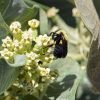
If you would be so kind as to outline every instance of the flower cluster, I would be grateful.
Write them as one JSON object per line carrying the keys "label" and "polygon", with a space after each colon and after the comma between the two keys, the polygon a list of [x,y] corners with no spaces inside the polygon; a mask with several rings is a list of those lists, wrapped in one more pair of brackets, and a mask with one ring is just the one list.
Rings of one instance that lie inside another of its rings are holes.
{"label": "flower cluster", "polygon": [[31,19],[33,20],[28,21],[29,29],[28,29],[24,31],[21,29],[21,25],[20,22],[16,21],[14,22],[10,25],[10,29],[12,34],[12,38],[9,36],[2,40],[2,47],[4,48],[1,52],[0,50],[1,57],[5,59],[8,62],[13,63],[14,61],[14,56],[17,55],[26,55],[26,59],[25,64],[22,68],[21,66],[21,71],[19,76],[17,80],[14,84],[15,86],[19,87],[27,93],[32,93],[36,90],[42,90],[44,84],[48,83],[56,78],[57,74],[48,67],[48,64],[52,62],[54,59],[53,53],[52,52],[52,48],[54,44],[54,41],[53,41],[51,36],[47,36],[46,34],[42,35],[38,35],[38,29],[37,29],[39,26],[39,21],[35,19]]}

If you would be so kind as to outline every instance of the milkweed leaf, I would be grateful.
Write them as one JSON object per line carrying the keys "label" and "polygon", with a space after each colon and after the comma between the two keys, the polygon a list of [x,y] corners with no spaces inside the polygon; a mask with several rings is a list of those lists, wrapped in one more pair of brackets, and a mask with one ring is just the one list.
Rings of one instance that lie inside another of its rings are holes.
{"label": "milkweed leaf", "polygon": [[80,13],[82,19],[86,26],[92,34],[93,36],[93,40],[96,40],[99,35],[100,31],[100,23],[99,18],[93,3],[92,0],[75,0],[76,5]]}
{"label": "milkweed leaf", "polygon": [[75,61],[70,58],[65,58],[63,59],[59,59],[53,62],[50,66],[51,69],[58,69],[59,75],[59,76],[55,82],[50,84],[50,86],[48,88],[43,100],[75,100],[75,96],[77,89],[78,86],[83,76],[83,72],[80,68],[79,64]]}
{"label": "milkweed leaf", "polygon": [[48,32],[48,20],[46,12],[42,9],[40,9],[40,33],[43,34],[47,34]]}

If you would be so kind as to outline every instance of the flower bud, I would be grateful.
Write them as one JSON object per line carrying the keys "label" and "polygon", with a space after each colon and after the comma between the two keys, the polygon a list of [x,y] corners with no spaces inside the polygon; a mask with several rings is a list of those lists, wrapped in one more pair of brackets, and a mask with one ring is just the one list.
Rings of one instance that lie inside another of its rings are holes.
{"label": "flower bud", "polygon": [[78,9],[77,8],[73,8],[72,11],[73,16],[78,17],[80,17],[80,13]]}
{"label": "flower bud", "polygon": [[41,77],[42,76],[46,76],[49,75],[50,71],[50,68],[43,68],[39,66],[38,69],[40,72]]}
{"label": "flower bud", "polygon": [[13,38],[16,39],[20,40],[22,33],[21,26],[20,22],[16,21],[12,23],[11,22],[10,29],[13,34]]}
{"label": "flower bud", "polygon": [[14,53],[5,48],[1,51],[0,50],[1,57],[2,57],[6,60],[10,62],[12,62],[14,55]]}
{"label": "flower bud", "polygon": [[38,28],[39,25],[39,21],[37,19],[33,19],[29,21],[28,20],[28,24],[31,28],[35,29]]}
{"label": "flower bud", "polygon": [[37,29],[35,29],[29,28],[28,31],[28,33],[32,34],[33,40],[34,42],[37,36],[38,36],[38,32]]}
{"label": "flower bud", "polygon": [[4,39],[2,39],[2,43],[3,41],[2,46],[3,47],[8,49],[11,50],[13,49],[13,43],[12,39],[8,36]]}
{"label": "flower bud", "polygon": [[55,16],[59,11],[59,9],[57,9],[54,7],[50,8],[47,12],[47,16],[50,18]]}
{"label": "flower bud", "polygon": [[19,29],[21,29],[21,25],[20,22],[16,21],[12,23],[11,22],[10,29],[13,33],[14,32],[18,33]]}

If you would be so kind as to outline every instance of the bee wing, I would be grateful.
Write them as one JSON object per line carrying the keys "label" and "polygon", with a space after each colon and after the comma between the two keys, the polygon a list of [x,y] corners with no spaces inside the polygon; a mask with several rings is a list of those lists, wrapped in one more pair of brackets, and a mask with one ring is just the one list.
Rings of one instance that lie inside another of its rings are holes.
{"label": "bee wing", "polygon": [[92,1],[93,0],[75,0],[75,3],[80,13],[82,19],[85,24],[89,30],[92,34],[93,36],[93,40],[96,40],[100,32],[100,23],[99,18],[96,12],[96,10]]}

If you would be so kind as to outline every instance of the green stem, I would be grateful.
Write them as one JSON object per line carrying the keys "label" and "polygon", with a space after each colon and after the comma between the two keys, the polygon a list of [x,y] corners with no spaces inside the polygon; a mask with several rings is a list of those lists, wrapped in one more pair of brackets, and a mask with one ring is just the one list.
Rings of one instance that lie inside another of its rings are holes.
{"label": "green stem", "polygon": [[41,94],[39,98],[39,100],[42,100],[47,90],[49,84],[45,84],[44,90]]}

